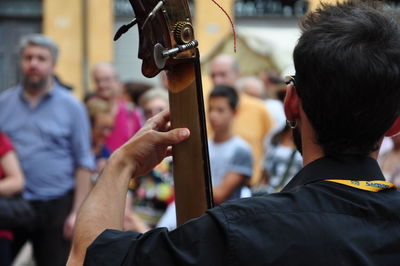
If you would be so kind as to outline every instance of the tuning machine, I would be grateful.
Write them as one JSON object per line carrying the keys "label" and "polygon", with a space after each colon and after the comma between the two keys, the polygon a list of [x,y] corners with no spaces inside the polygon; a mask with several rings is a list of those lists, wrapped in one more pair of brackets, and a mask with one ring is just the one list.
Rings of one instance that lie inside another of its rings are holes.
{"label": "tuning machine", "polygon": [[190,22],[182,21],[177,23],[176,23],[174,27],[174,38],[176,42],[177,43],[181,45],[183,44],[187,44],[194,40],[194,33],[192,25]]}
{"label": "tuning machine", "polygon": [[162,44],[158,43],[154,46],[154,58],[156,66],[160,69],[164,69],[166,62],[170,56],[173,56],[184,51],[186,51],[197,47],[198,46],[198,42],[197,40],[193,40],[186,44],[180,45],[174,48],[170,49],[166,49]]}

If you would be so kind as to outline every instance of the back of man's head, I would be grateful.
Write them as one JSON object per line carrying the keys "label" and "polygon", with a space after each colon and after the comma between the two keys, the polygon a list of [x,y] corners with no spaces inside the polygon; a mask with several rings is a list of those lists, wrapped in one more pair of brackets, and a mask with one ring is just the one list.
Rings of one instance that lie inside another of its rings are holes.
{"label": "back of man's head", "polygon": [[325,5],[308,15],[301,23],[303,33],[294,51],[294,60],[296,71],[296,90],[301,100],[302,106],[316,133],[318,142],[322,147],[326,156],[337,156],[343,154],[355,154],[366,155],[377,149],[379,140],[390,127],[400,112],[400,28],[394,14],[375,3],[370,4],[357,2],[339,4],[335,6]]}

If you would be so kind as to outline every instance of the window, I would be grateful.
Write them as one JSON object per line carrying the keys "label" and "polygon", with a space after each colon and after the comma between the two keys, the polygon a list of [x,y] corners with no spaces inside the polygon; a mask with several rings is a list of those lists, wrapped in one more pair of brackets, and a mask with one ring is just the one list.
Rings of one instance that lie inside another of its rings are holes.
{"label": "window", "polygon": [[298,17],[303,15],[307,12],[308,8],[308,2],[303,0],[235,0],[235,13],[236,17],[263,17],[267,16],[290,17]]}

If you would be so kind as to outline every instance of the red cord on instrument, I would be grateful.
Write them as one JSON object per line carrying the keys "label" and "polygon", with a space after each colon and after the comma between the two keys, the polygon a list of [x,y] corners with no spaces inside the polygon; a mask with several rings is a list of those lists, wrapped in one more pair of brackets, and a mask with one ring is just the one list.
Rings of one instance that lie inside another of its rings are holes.
{"label": "red cord on instrument", "polygon": [[234,37],[234,51],[236,54],[236,50],[237,38],[234,24],[231,18],[227,12],[225,10],[220,4],[215,1],[217,0],[211,0],[214,4],[218,6],[225,14],[228,18],[232,26],[232,29]]}

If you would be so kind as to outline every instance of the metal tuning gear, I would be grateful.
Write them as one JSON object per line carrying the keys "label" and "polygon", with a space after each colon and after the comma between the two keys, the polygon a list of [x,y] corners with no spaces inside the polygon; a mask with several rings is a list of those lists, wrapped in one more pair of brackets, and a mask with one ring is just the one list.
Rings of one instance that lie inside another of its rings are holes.
{"label": "metal tuning gear", "polygon": [[194,40],[194,33],[192,25],[190,22],[182,21],[177,23],[176,23],[174,27],[174,37],[176,42],[181,45],[183,44],[187,44],[192,41]]}
{"label": "metal tuning gear", "polygon": [[195,48],[199,45],[197,40],[193,40],[186,44],[180,45],[176,47],[171,49],[167,49],[162,45],[158,43],[154,46],[154,58],[156,66],[160,69],[164,69],[166,62],[170,56],[173,56],[181,52]]}

